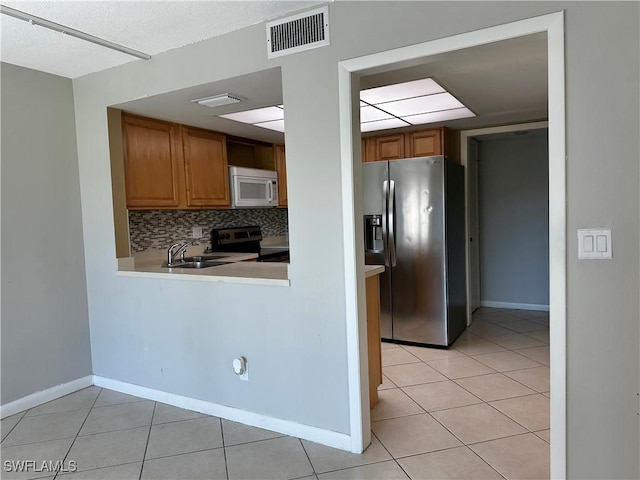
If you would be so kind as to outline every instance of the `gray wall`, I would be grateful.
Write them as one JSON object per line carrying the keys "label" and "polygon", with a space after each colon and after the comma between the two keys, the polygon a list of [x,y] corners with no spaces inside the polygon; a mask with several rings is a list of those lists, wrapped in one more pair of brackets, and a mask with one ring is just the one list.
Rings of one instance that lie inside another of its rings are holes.
{"label": "gray wall", "polygon": [[[148,62],[137,61],[75,80],[74,87],[94,372],[99,375],[349,434],[342,217],[343,201],[339,194],[327,196],[327,185],[338,191],[341,182],[337,61],[566,9],[567,164],[568,344],[567,417],[569,477],[577,478],[639,478],[639,430],[637,421],[639,368],[639,164],[638,132],[639,6],[637,2],[371,2],[335,2],[330,5],[332,46],[267,61],[262,24],[158,55]],[[287,111],[287,149],[291,259],[289,288],[216,284],[117,277],[115,271],[106,106],[277,66],[282,66],[283,96]],[[578,262],[575,237],[577,227],[612,226],[615,259],[608,261]],[[244,353],[252,364],[251,382],[238,382],[230,368],[230,359]]]}
{"label": "gray wall", "polygon": [[2,167],[1,199],[2,209],[1,269],[2,305],[1,345],[2,349],[2,405],[38,391],[77,379],[92,373],[90,350],[83,239],[73,103],[72,81],[64,78],[3,63],[1,67]]}
{"label": "gray wall", "polygon": [[486,139],[480,136],[478,175],[481,302],[496,302],[549,306],[549,286],[548,171],[548,144],[546,130],[531,131],[527,136],[515,136],[511,133],[508,138]]}

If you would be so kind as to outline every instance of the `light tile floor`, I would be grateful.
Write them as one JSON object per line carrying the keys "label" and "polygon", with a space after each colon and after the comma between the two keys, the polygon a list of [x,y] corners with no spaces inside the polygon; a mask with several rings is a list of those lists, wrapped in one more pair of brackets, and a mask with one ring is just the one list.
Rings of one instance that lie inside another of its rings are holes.
{"label": "light tile floor", "polygon": [[[383,343],[384,384],[380,387],[380,402],[372,412],[372,445],[360,456],[299,439],[100,388],[91,387],[2,420],[2,478],[40,478],[66,480],[93,479],[403,479],[545,479],[549,477],[549,370],[548,315],[542,312],[482,308],[474,314],[474,323],[448,350],[424,348]],[[5,461],[37,460],[40,472],[8,472]],[[43,470],[41,461],[59,461],[67,470],[72,460],[77,466],[76,473]]]}

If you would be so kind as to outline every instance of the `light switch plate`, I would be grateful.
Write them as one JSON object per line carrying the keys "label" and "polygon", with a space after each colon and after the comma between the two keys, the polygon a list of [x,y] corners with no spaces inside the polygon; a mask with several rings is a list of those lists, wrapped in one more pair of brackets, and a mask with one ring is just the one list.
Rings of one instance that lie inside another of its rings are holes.
{"label": "light switch plate", "polygon": [[203,235],[203,228],[199,226],[193,226],[192,231],[192,238],[201,238]]}
{"label": "light switch plate", "polygon": [[578,239],[578,259],[612,259],[611,233],[611,229],[577,229]]}

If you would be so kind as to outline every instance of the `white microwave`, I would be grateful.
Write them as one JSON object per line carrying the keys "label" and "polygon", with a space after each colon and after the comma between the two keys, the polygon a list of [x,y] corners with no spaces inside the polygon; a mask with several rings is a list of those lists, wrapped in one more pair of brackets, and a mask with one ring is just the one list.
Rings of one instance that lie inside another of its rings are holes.
{"label": "white microwave", "polygon": [[231,207],[235,208],[242,207],[278,207],[278,196],[277,171],[229,166],[229,174],[231,198]]}

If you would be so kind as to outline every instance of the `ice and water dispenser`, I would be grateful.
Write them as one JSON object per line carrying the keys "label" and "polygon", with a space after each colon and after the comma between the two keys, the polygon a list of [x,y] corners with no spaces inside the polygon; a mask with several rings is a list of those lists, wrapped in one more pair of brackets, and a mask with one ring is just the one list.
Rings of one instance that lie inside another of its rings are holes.
{"label": "ice and water dispenser", "polygon": [[383,252],[382,216],[383,215],[365,215],[364,218],[365,246],[365,251],[371,253],[376,253]]}

